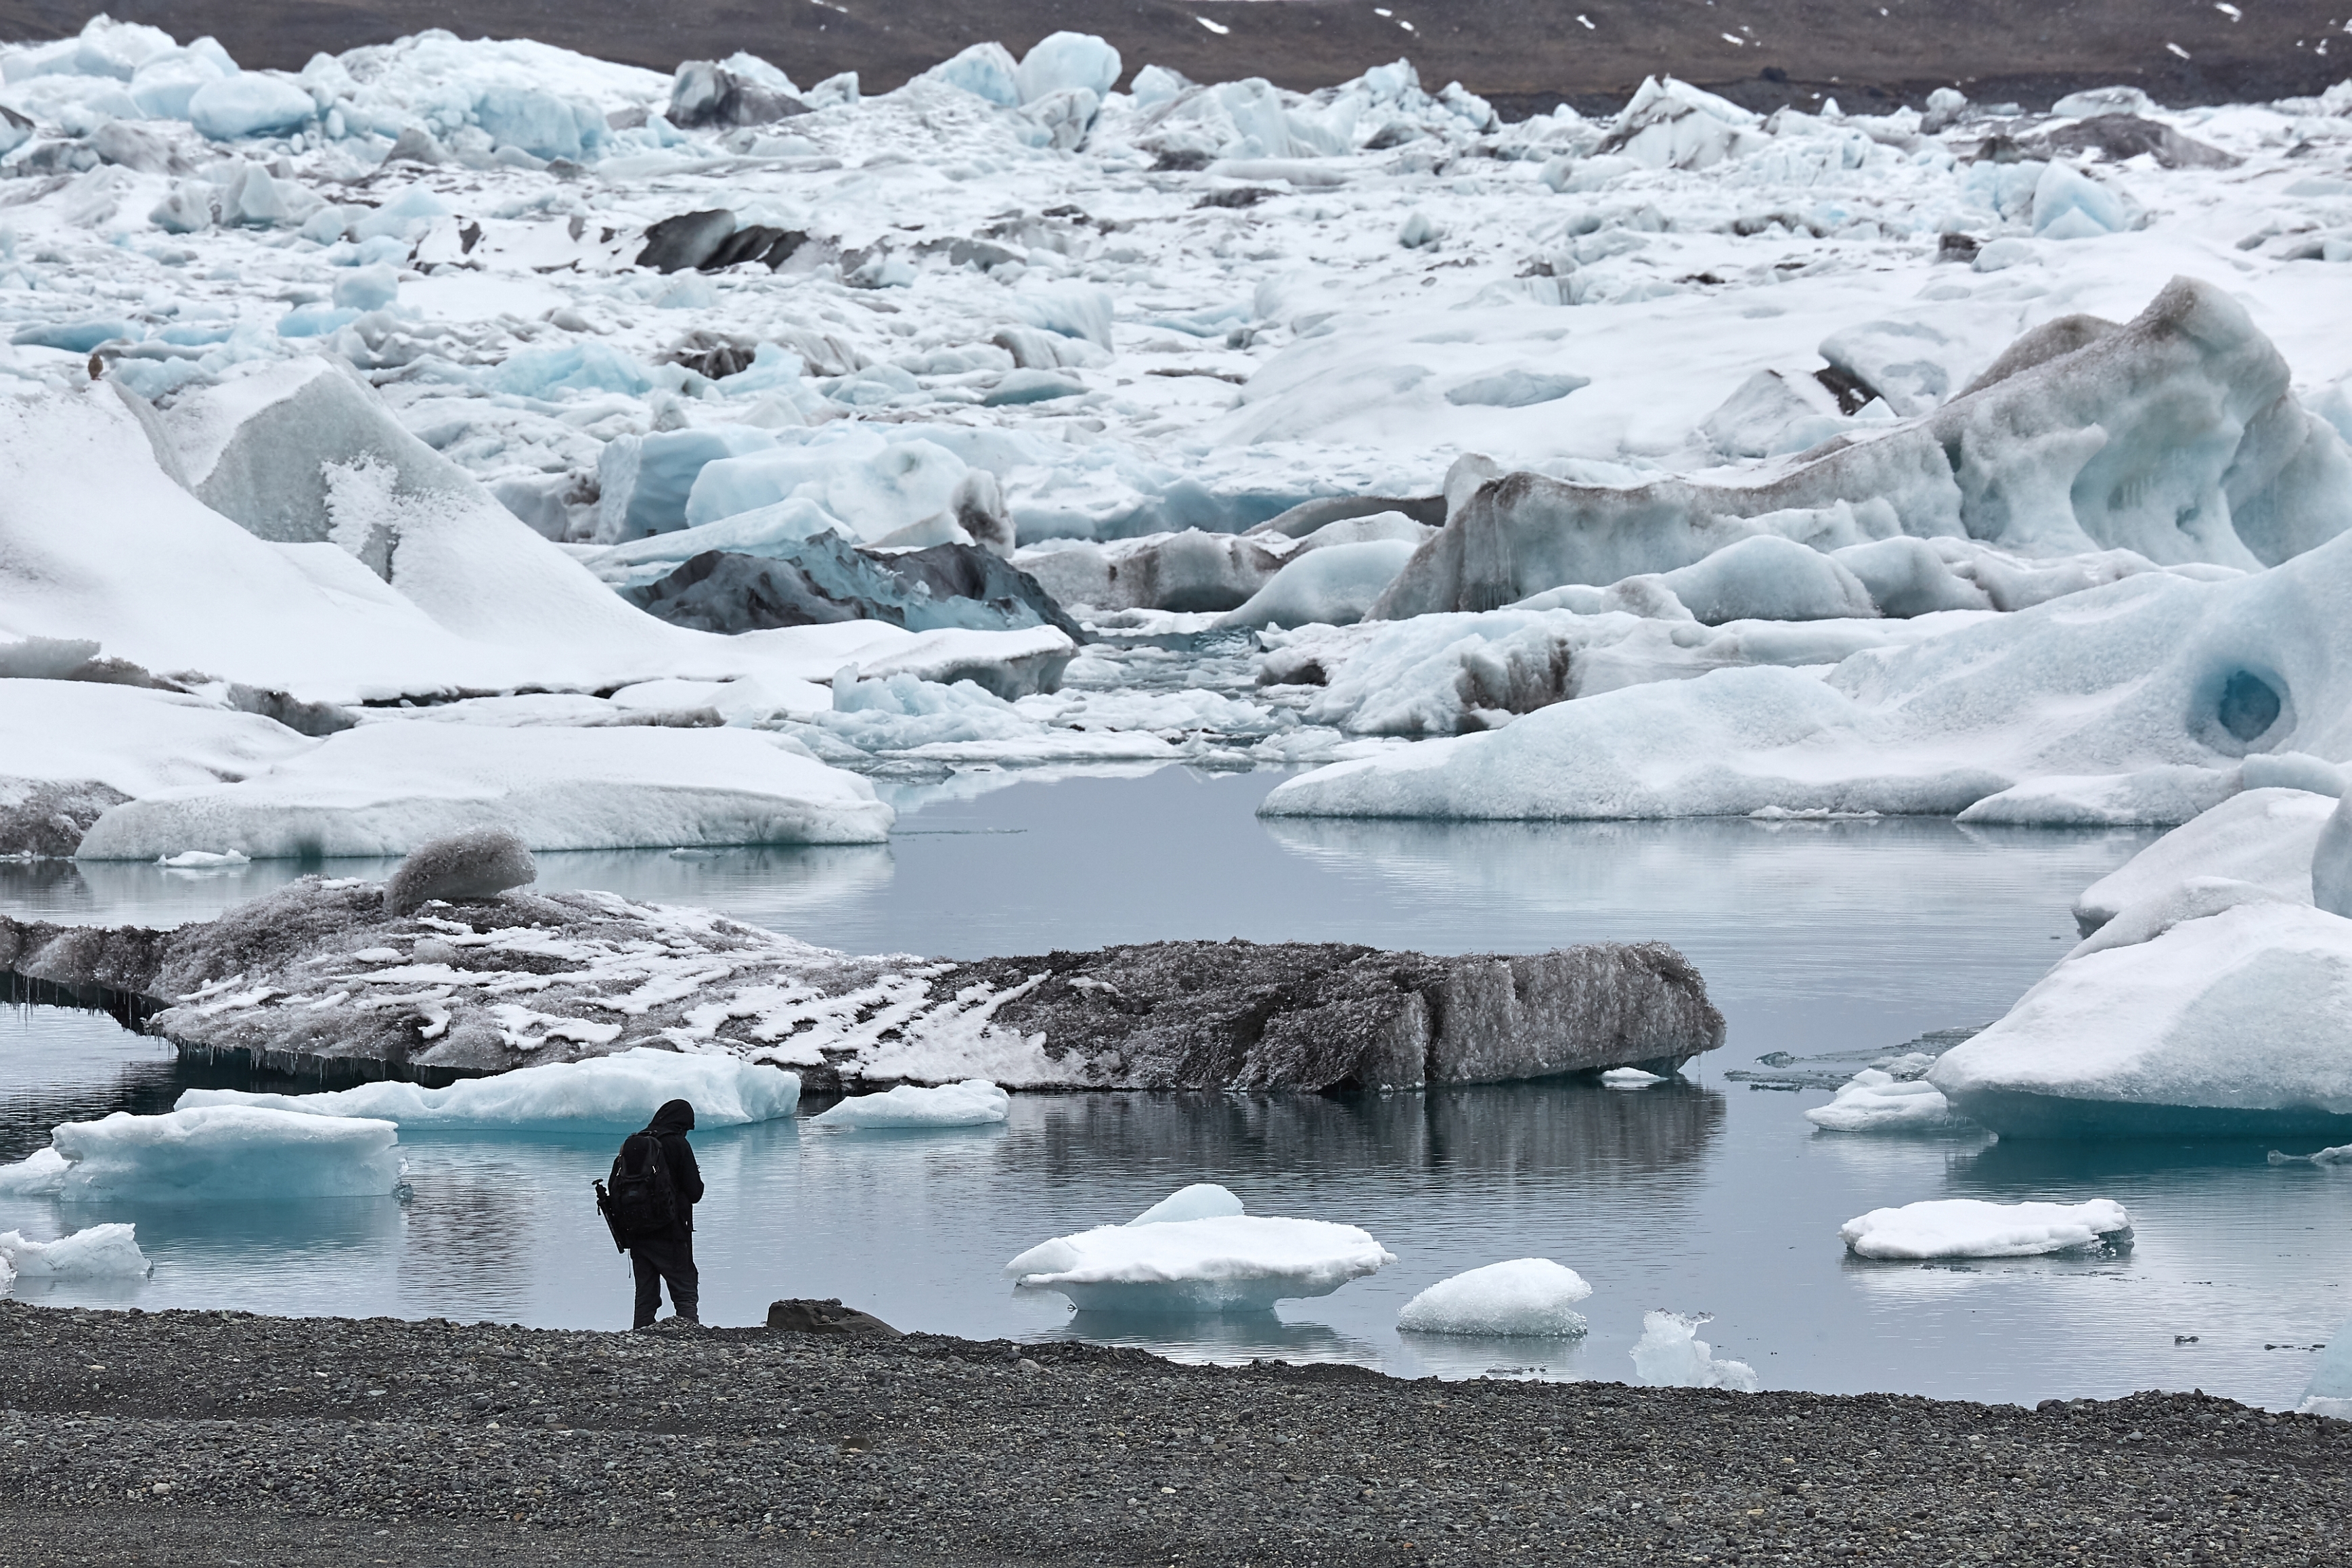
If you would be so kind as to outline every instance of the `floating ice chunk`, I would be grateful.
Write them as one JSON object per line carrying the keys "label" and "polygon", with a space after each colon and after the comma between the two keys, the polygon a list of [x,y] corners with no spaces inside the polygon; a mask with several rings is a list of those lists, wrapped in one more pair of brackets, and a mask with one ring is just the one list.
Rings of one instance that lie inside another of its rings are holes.
{"label": "floating ice chunk", "polygon": [[345,270],[334,282],[331,297],[335,307],[362,311],[383,309],[397,301],[400,282],[398,271],[387,263]]}
{"label": "floating ice chunk", "polygon": [[1879,1069],[1864,1069],[1839,1088],[1829,1103],[1806,1110],[1806,1119],[1829,1131],[1864,1133],[1937,1131],[1968,1124],[1952,1113],[1944,1095],[1922,1080],[1900,1080]]}
{"label": "floating ice chunk", "polygon": [[1608,1089],[1629,1091],[1646,1089],[1654,1084],[1668,1081],[1664,1075],[1653,1073],[1641,1069],[1630,1067],[1621,1067],[1606,1070],[1601,1075],[1601,1082]]}
{"label": "floating ice chunk", "polygon": [[187,851],[178,854],[160,857],[156,863],[163,867],[183,870],[222,869],[250,864],[250,857],[234,851],[220,853],[200,851]]}
{"label": "floating ice chunk", "polygon": [[1959,1113],[2008,1136],[2281,1135],[2352,1134],[2352,921],[2295,904],[2256,903],[2177,924],[2151,940],[2065,960],[2029,991],[2002,1019],[1940,1058],[1928,1077]]}
{"label": "floating ice chunk", "polygon": [[598,461],[599,498],[594,543],[619,543],[686,527],[688,502],[698,476],[710,463],[774,449],[776,438],[762,429],[735,426],[618,435],[604,446]]}
{"label": "floating ice chunk", "polygon": [[53,1146],[37,1150],[25,1160],[0,1166],[0,1196],[19,1197],[54,1197],[61,1192],[70,1167],[68,1161]]}
{"label": "floating ice chunk", "polygon": [[1018,78],[1018,67],[1005,46],[993,41],[971,45],[952,57],[922,72],[922,78],[955,87],[1003,108],[1018,107],[1023,97]]}
{"label": "floating ice chunk", "polygon": [[142,1279],[152,1273],[152,1266],[136,1244],[134,1225],[127,1223],[92,1225],[47,1243],[28,1240],[16,1229],[0,1235],[0,1259],[16,1277],[25,1280],[64,1279]]}
{"label": "floating ice chunk", "polygon": [[384,1196],[396,1190],[403,1174],[394,1123],[372,1119],[341,1120],[255,1107],[222,1105],[144,1116],[118,1112],[96,1121],[61,1124],[52,1132],[53,1149],[68,1165],[58,1194],[68,1201],[127,1198],[272,1202],[285,1198]]}
{"label": "floating ice chunk", "polygon": [[1312,623],[1344,625],[1360,622],[1412,556],[1418,544],[1403,540],[1371,540],[1318,549],[1293,558],[1246,601],[1214,622],[1219,627],[1298,626]]}
{"label": "floating ice chunk", "polygon": [[1857,1257],[1884,1260],[2020,1257],[2107,1249],[2129,1243],[2131,1226],[2126,1207],[2113,1200],[2098,1199],[2074,1204],[2032,1202],[2003,1204],[1977,1199],[1941,1199],[1874,1210],[1849,1221],[1840,1229],[1841,1238]]}
{"label": "floating ice chunk", "polygon": [[2054,161],[2046,165],[2036,184],[2032,203],[2034,233],[2044,239],[2068,239],[2104,236],[2130,227],[2135,214],[2126,197],[2064,163]]}
{"label": "floating ice chunk", "polygon": [[1268,1311],[1277,1301],[1324,1296],[1396,1260],[1366,1232],[1356,1227],[1296,1218],[1230,1216],[1138,1226],[1110,1225],[1050,1240],[1019,1254],[1005,1266],[1005,1273],[1024,1288],[1050,1289],[1065,1295],[1081,1311],[1150,1313],[1207,1313]]}
{"label": "floating ice chunk", "polygon": [[2058,118],[2085,118],[2107,114],[2126,114],[2144,116],[2156,111],[2158,106],[2144,89],[2134,86],[2117,85],[2082,89],[2062,96],[2054,103],[2050,113]]}
{"label": "floating ice chunk", "polygon": [[461,1126],[513,1128],[576,1125],[643,1125],[662,1104],[676,1098],[691,1103],[698,1127],[730,1126],[789,1117],[798,1104],[801,1084],[796,1073],[725,1055],[694,1055],[641,1047],[614,1055],[522,1068],[487,1078],[464,1080],[439,1089],[388,1080],[329,1092],[293,1095],[196,1089],[186,1091],[174,1104],[178,1111],[226,1105],[252,1106],[313,1116],[382,1119],[404,1127]]}
{"label": "floating ice chunk", "polygon": [[2299,1163],[2305,1163],[2319,1166],[2352,1166],[2352,1144],[2322,1149],[2306,1155],[2291,1155],[2273,1150],[2268,1155],[2268,1162],[2274,1166]]}
{"label": "floating ice chunk", "polygon": [[306,126],[318,111],[311,96],[289,80],[258,72],[246,72],[205,83],[194,89],[186,103],[186,114],[197,131],[210,140],[225,141],[255,136],[282,134]]}
{"label": "floating ice chunk", "polygon": [[1059,91],[1081,89],[1092,92],[1097,99],[1109,92],[1122,72],[1122,59],[1118,50],[1098,36],[1060,30],[1045,37],[1024,57],[1014,74],[1021,102],[1034,103]]}
{"label": "floating ice chunk", "polygon": [[1643,1334],[1631,1351],[1636,1374],[1642,1384],[1652,1386],[1718,1388],[1751,1393],[1761,1391],[1760,1377],[1747,1363],[1714,1358],[1710,1343],[1696,1339],[1696,1330],[1711,1319],[1705,1315],[1690,1316],[1662,1311],[1651,1311],[1644,1315]]}
{"label": "floating ice chunk", "polygon": [[811,1119],[811,1125],[846,1129],[920,1128],[967,1126],[1003,1123],[1009,1119],[1010,1094],[986,1079],[971,1079],[930,1088],[902,1084],[882,1093],[851,1096]]}
{"label": "floating ice chunk", "polygon": [[241,782],[169,789],[112,809],[93,824],[79,852],[93,860],[152,860],[194,849],[267,857],[404,854],[433,839],[483,827],[507,828],[534,851],[709,844],[881,842],[892,816],[868,783],[743,730],[640,727],[522,730],[394,721],[349,730]]}
{"label": "floating ice chunk", "polygon": [[200,89],[236,74],[233,67],[226,71],[214,57],[190,50],[175,49],[144,61],[131,77],[130,94],[142,114],[151,119],[189,120],[192,95]]}
{"label": "floating ice chunk", "polygon": [[2085,931],[2097,929],[2129,906],[2152,906],[2175,894],[2191,880],[2209,879],[2255,884],[2289,902],[2306,902],[2312,897],[2311,873],[2318,838],[2336,806],[2328,797],[2292,788],[2248,788],[2168,832],[2114,872],[2090,885],[2076,901],[2074,914]]}
{"label": "floating ice chunk", "polygon": [[1228,1189],[1216,1184],[1200,1183],[1184,1186],[1126,1223],[1132,1227],[1238,1216],[1245,1213],[1242,1200]]}
{"label": "floating ice chunk", "polygon": [[1418,1293],[1399,1313],[1400,1331],[1438,1334],[1563,1337],[1584,1333],[1587,1321],[1571,1305],[1591,1295],[1593,1288],[1574,1270],[1549,1260],[1530,1258],[1488,1265],[1454,1276]]}

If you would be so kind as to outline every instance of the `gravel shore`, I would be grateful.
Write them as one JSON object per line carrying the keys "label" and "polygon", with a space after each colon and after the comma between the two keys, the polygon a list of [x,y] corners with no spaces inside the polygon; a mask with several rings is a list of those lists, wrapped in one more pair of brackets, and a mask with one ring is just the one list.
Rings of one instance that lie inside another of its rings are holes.
{"label": "gravel shore", "polygon": [[0,1568],[61,1563],[808,1563],[813,1564],[1556,1563],[2351,1563],[2352,1424],[2265,1413],[2202,1395],[2154,1395],[2021,1409],[1885,1396],[1739,1395],[1603,1385],[1403,1382],[1348,1367],[1181,1367],[1129,1349],[940,1339],[852,1340],[740,1330],[598,1333],[422,1322],[272,1319],[236,1313],[68,1311],[0,1301]]}

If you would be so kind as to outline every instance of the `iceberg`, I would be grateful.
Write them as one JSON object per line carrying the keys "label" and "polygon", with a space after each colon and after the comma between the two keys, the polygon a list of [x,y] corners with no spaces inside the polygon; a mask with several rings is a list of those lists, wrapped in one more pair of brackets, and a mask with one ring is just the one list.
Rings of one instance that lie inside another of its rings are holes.
{"label": "iceberg", "polygon": [[2112,873],[2092,883],[2076,900],[2074,915],[2086,935],[2102,927],[2126,907],[2163,897],[2198,878],[2221,879],[2262,888],[2290,903],[2311,901],[2313,860],[2322,828],[2337,807],[2335,799],[2301,789],[2250,787],[2168,832]]}
{"label": "iceberg", "polygon": [[2304,1400],[2297,1407],[2300,1412],[2352,1421],[2352,1321],[2348,1321],[2332,1335],[2315,1372]]}
{"label": "iceberg", "polygon": [[681,1098],[694,1105],[698,1127],[733,1126],[792,1116],[800,1098],[800,1078],[790,1071],[726,1055],[698,1055],[640,1047],[608,1056],[532,1066],[433,1089],[407,1082],[380,1081],[341,1091],[295,1095],[198,1089],[186,1090],[174,1103],[179,1112],[215,1106],[246,1106],[313,1116],[378,1119],[404,1127],[490,1127],[641,1126],[664,1103]]}
{"label": "iceberg", "polygon": [[0,1196],[21,1197],[55,1197],[61,1194],[70,1165],[53,1146],[37,1151],[23,1161],[0,1166]]}
{"label": "iceberg", "polygon": [[1044,1242],[1010,1260],[1003,1271],[1022,1288],[1055,1291],[1082,1311],[1126,1313],[1203,1314],[1270,1311],[1277,1301],[1324,1296],[1396,1260],[1366,1232],[1355,1227],[1319,1221],[1237,1215],[1134,1225],[1110,1225]]}
{"label": "iceberg", "polygon": [[811,1125],[831,1129],[898,1129],[954,1127],[1004,1123],[1010,1115],[1010,1094],[986,1079],[971,1079],[959,1082],[926,1087],[901,1084],[879,1093],[848,1097],[811,1119]]}
{"label": "iceberg", "polygon": [[393,1194],[401,1184],[404,1165],[397,1148],[397,1128],[391,1121],[318,1117],[253,1106],[215,1105],[146,1116],[117,1112],[96,1121],[61,1124],[52,1133],[52,1147],[12,1166],[0,1167],[0,1190],[34,1190],[54,1178],[56,1196],[68,1201],[127,1199],[265,1203],[292,1198],[378,1197]]}
{"label": "iceberg", "polygon": [[1854,1256],[1877,1260],[1926,1260],[1953,1258],[2006,1258],[2115,1249],[2130,1244],[2132,1226],[2123,1205],[2104,1198],[2074,1204],[2042,1202],[1999,1203],[1975,1199],[1941,1199],[1877,1209],[1844,1223],[1839,1234]]}
{"label": "iceberg", "polygon": [[1696,1337],[1697,1329],[1710,1320],[1705,1315],[1685,1315],[1655,1309],[1644,1314],[1643,1333],[1631,1353],[1639,1382],[1648,1386],[1715,1388],[1750,1393],[1761,1391],[1760,1376],[1747,1363],[1714,1357],[1711,1344]]}
{"label": "iceberg", "polygon": [[267,858],[401,854],[455,832],[493,826],[513,832],[531,851],[753,843],[874,843],[885,841],[894,813],[866,782],[746,730],[633,727],[520,730],[394,720],[361,727],[236,783],[168,789],[113,808],[93,823],[78,852],[91,860],[152,860],[191,850]]}
{"label": "iceberg", "polygon": [[2352,1136],[2352,920],[2299,904],[2263,901],[2179,922],[2145,941],[2068,957],[2026,993],[2004,1018],[1939,1059],[1927,1079],[1962,1114],[2009,1137],[2262,1136]]}
{"label": "iceberg", "polygon": [[1816,1126],[1833,1132],[1870,1133],[1940,1131],[1967,1125],[1965,1119],[1954,1114],[1943,1093],[1918,1079],[1900,1080],[1882,1069],[1864,1069],[1835,1092],[1830,1103],[1808,1109],[1803,1114]]}
{"label": "iceberg", "polygon": [[1576,1271],[1548,1259],[1523,1259],[1473,1269],[1429,1287],[1412,1299],[1400,1312],[1397,1325],[1402,1332],[1438,1334],[1561,1337],[1582,1334],[1588,1324],[1571,1305],[1591,1295],[1591,1287]]}
{"label": "iceberg", "polygon": [[1202,1183],[1184,1186],[1128,1222],[1130,1226],[1156,1224],[1239,1216],[1245,1212],[1242,1200],[1223,1186]]}
{"label": "iceberg", "polygon": [[26,1239],[17,1229],[0,1234],[0,1266],[21,1281],[51,1280],[144,1279],[154,1268],[137,1245],[134,1226],[126,1222],[89,1226],[47,1243]]}

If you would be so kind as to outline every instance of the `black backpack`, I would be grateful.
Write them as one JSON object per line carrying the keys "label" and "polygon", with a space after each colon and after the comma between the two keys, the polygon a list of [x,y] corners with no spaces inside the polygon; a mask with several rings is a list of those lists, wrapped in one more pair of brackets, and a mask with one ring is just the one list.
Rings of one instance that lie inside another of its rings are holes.
{"label": "black backpack", "polygon": [[598,1205],[611,1229],[617,1247],[625,1249],[630,1242],[651,1239],[674,1230],[678,1223],[676,1190],[657,1134],[640,1132],[628,1136],[615,1158],[609,1176],[609,1191],[602,1183],[597,1186]]}

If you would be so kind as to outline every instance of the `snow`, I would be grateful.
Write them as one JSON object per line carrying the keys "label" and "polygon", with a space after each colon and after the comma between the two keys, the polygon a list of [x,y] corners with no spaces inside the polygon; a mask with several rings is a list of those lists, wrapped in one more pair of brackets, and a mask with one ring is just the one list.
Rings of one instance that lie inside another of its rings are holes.
{"label": "snow", "polygon": [[1130,1227],[1239,1216],[1245,1212],[1242,1200],[1228,1189],[1216,1184],[1198,1183],[1182,1187],[1128,1222]]}
{"label": "snow", "polygon": [[1717,1388],[1752,1393],[1761,1390],[1761,1379],[1750,1365],[1740,1361],[1715,1358],[1710,1343],[1696,1338],[1697,1329],[1709,1320],[1706,1315],[1689,1316],[1655,1309],[1644,1314],[1643,1333],[1631,1352],[1639,1382],[1649,1386]]}
{"label": "snow", "polygon": [[1228,1215],[1139,1225],[1109,1225],[1046,1241],[1013,1258],[1003,1271],[1022,1288],[1056,1291],[1082,1312],[1175,1314],[1265,1312],[1280,1300],[1322,1297],[1396,1260],[1366,1232],[1356,1227],[1307,1219]]}
{"label": "snow", "polygon": [[514,1069],[491,1077],[465,1079],[439,1089],[384,1080],[345,1090],[293,1095],[195,1088],[182,1092],[175,1110],[237,1104],[315,1116],[377,1119],[405,1127],[559,1127],[582,1124],[636,1127],[646,1124],[662,1104],[677,1098],[692,1103],[698,1127],[730,1126],[792,1116],[799,1101],[800,1081],[794,1073],[723,1055],[696,1055],[640,1047],[612,1055]]}
{"label": "snow", "polygon": [[1413,1297],[1398,1314],[1399,1330],[1420,1333],[1558,1337],[1582,1334],[1587,1322],[1571,1306],[1591,1294],[1591,1287],[1574,1270],[1547,1259],[1523,1259],[1475,1268],[1433,1285]]}
{"label": "snow", "polygon": [[1924,1081],[1898,1079],[1887,1071],[1865,1068],[1836,1090],[1830,1103],[1807,1109],[1805,1115],[1814,1125],[1836,1133],[1904,1133],[1937,1131],[1968,1124],[1952,1112],[1944,1095]]}
{"label": "snow", "polygon": [[879,1093],[849,1096],[810,1120],[812,1126],[844,1129],[904,1129],[966,1126],[1005,1123],[1010,1113],[1010,1094],[989,1080],[976,1078],[929,1087],[902,1084]]}
{"label": "snow", "polygon": [[52,1148],[0,1171],[0,1188],[26,1191],[55,1181],[57,1195],[68,1201],[128,1199],[219,1202],[272,1202],[293,1198],[376,1197],[390,1194],[400,1184],[403,1167],[394,1124],[383,1120],[325,1118],[257,1107],[216,1105],[145,1116],[116,1112],[96,1121],[60,1124],[52,1133]]}
{"label": "snow", "polygon": [[28,1239],[17,1229],[0,1234],[0,1263],[19,1281],[50,1280],[144,1279],[154,1268],[137,1245],[133,1224],[108,1223],[86,1227],[47,1243]]}
{"label": "snow", "polygon": [[2071,1204],[2046,1202],[1999,1203],[1978,1199],[1940,1199],[1874,1210],[1846,1222],[1839,1233],[1851,1251],[1860,1257],[1883,1260],[2021,1257],[2104,1250],[2129,1244],[2131,1223],[2123,1205],[2103,1198]]}
{"label": "snow", "polygon": [[389,720],[332,735],[305,752],[236,782],[167,789],[112,809],[93,824],[79,851],[89,860],[151,860],[194,850],[260,858],[402,854],[432,839],[476,827],[506,827],[534,851],[747,843],[865,843],[884,841],[893,815],[866,780],[837,771],[761,736],[740,730],[636,727],[519,730]]}
{"label": "snow", "polygon": [[2352,1126],[2352,921],[2298,904],[2264,901],[2233,904],[2206,916],[2182,919],[2146,941],[2084,953],[2063,961],[1993,1025],[1940,1058],[1927,1078],[1958,1113],[2011,1136],[2226,1135],[2344,1133]]}
{"label": "snow", "polygon": [[2260,887],[2287,901],[2309,902],[2313,857],[2322,827],[2336,809],[2334,799],[2298,789],[2249,788],[2175,828],[2111,873],[2090,885],[2077,899],[2074,915],[2084,927],[2095,928],[2110,921],[2126,906],[2161,898],[2197,878],[2222,879]]}

